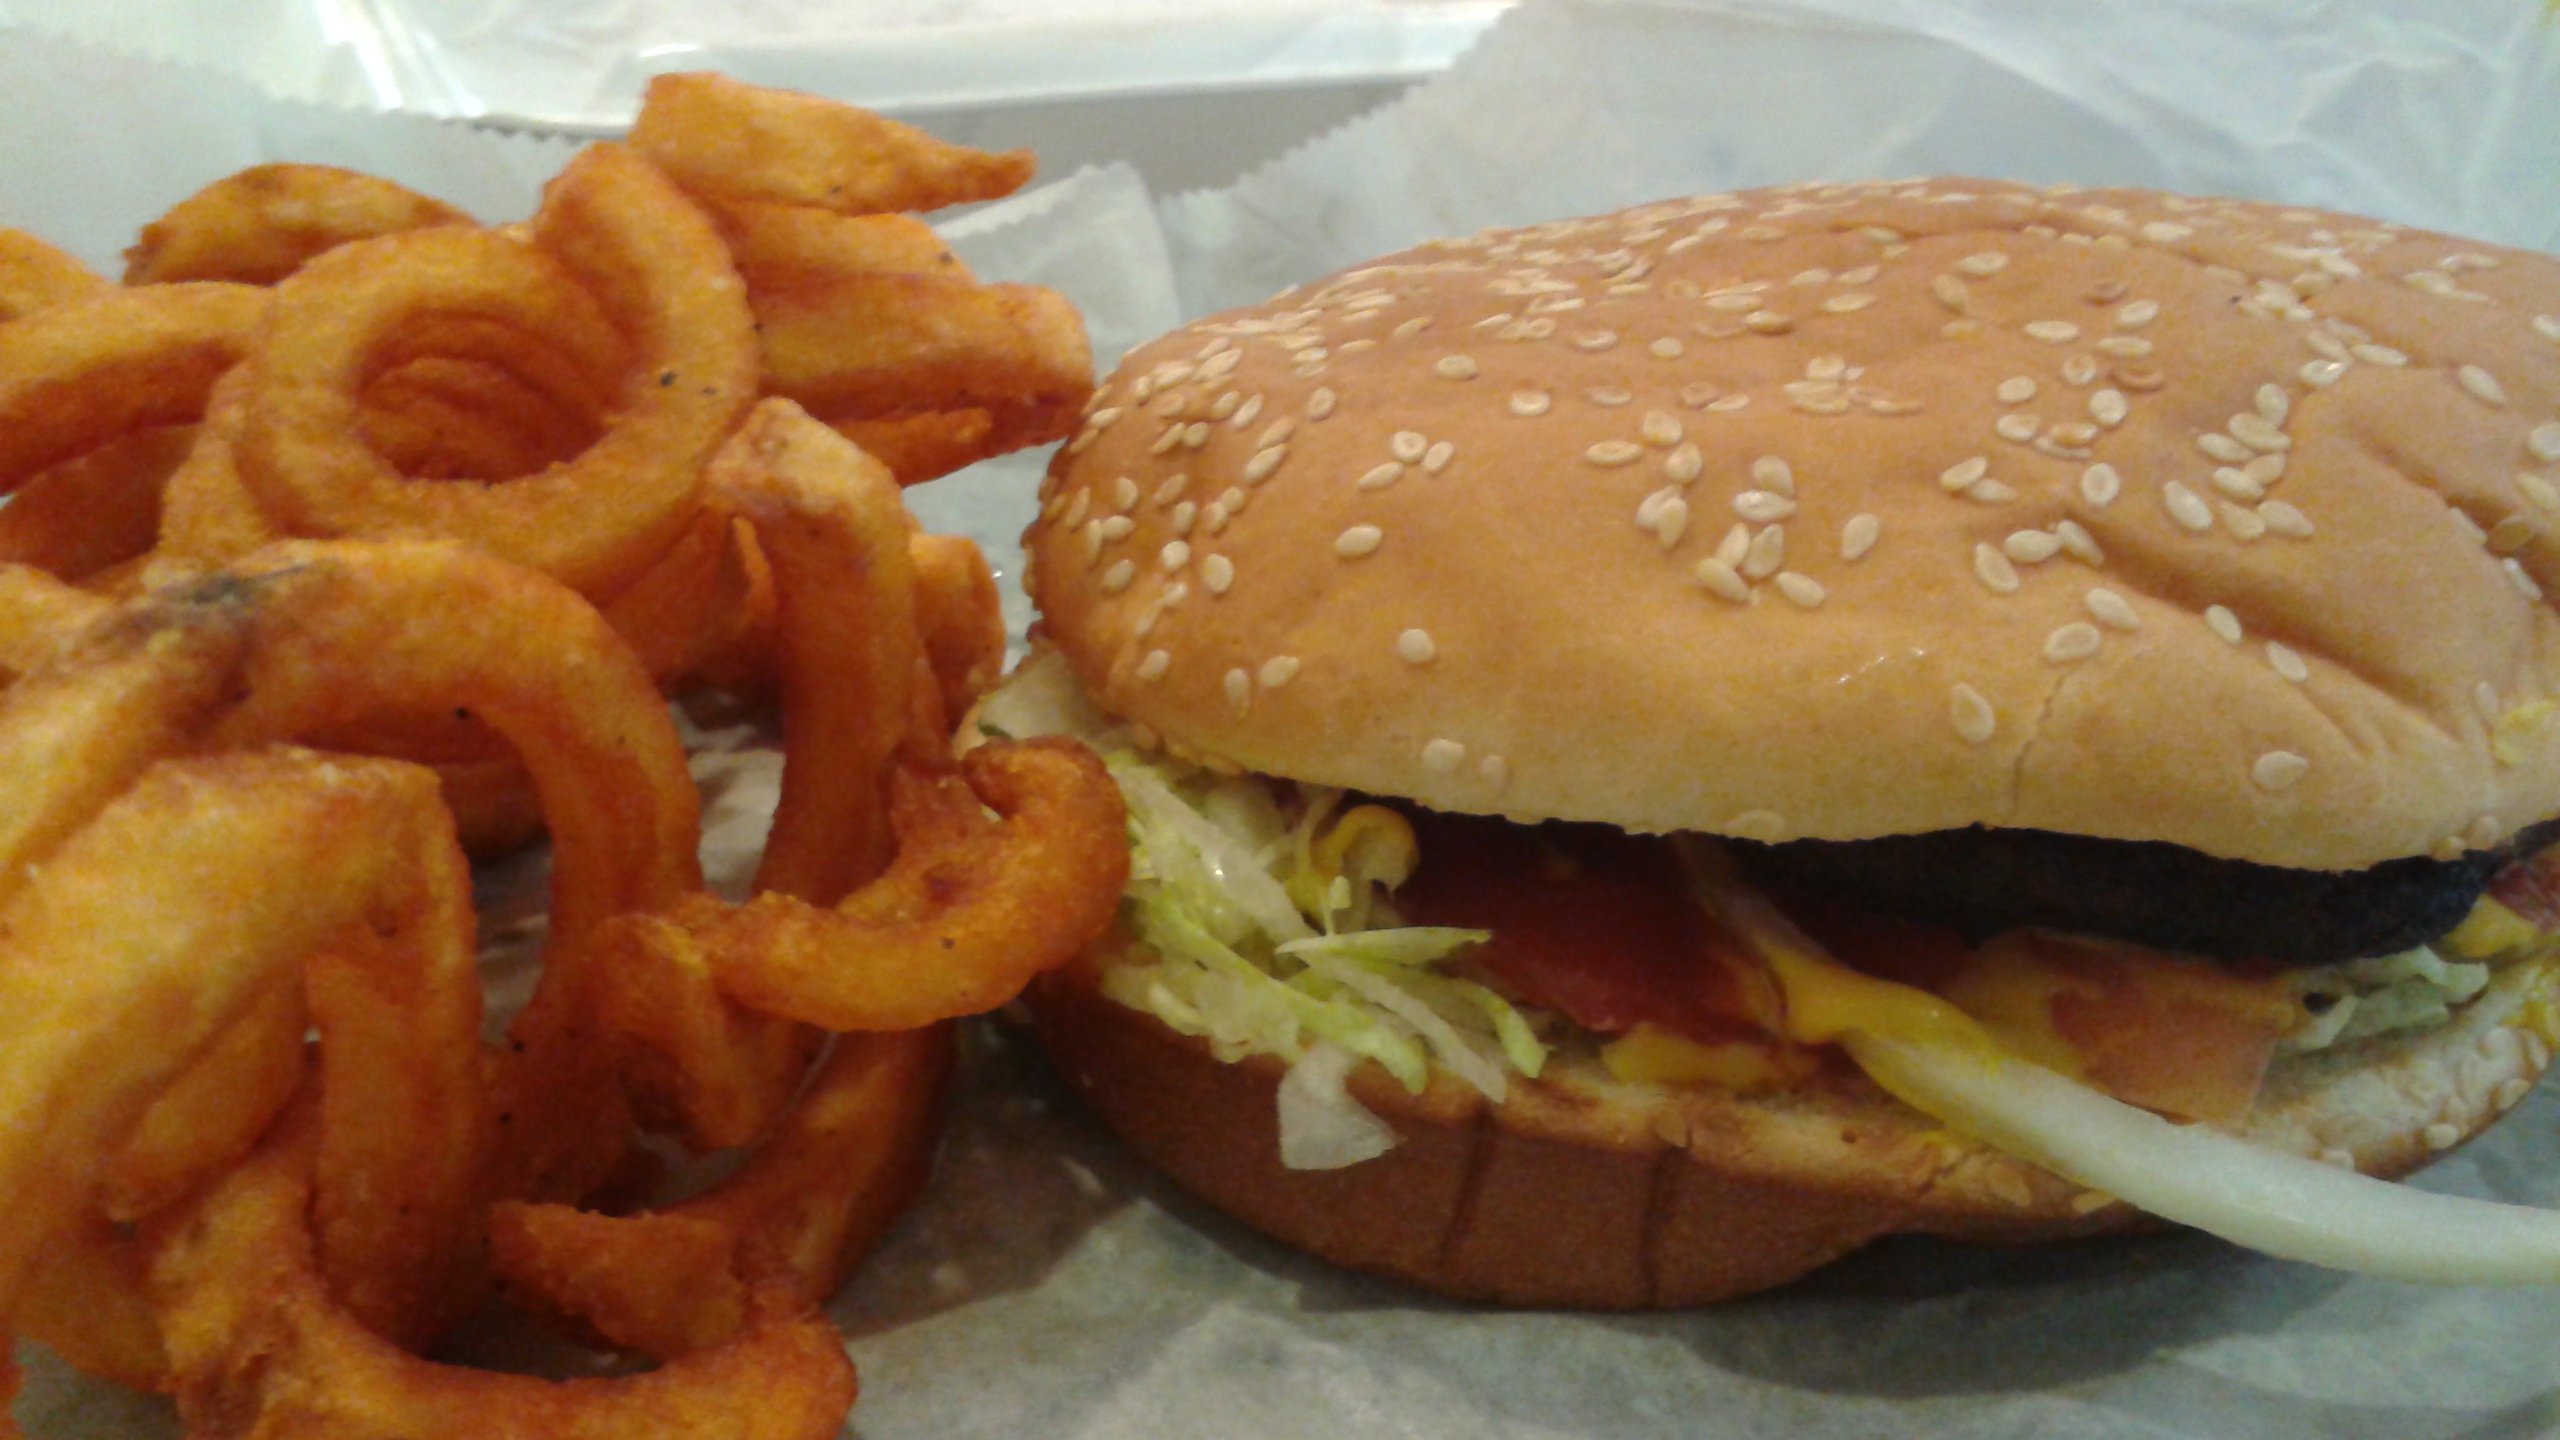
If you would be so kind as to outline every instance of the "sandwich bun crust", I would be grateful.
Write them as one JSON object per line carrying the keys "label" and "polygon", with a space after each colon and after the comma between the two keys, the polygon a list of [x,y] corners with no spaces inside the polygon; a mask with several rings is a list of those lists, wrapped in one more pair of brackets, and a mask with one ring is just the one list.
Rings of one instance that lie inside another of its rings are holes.
{"label": "sandwich bun crust", "polygon": [[[1890,1233],[1917,1233],[2005,1243],[2064,1239],[2158,1225],[2131,1207],[1961,1137],[1854,1076],[1782,1093],[1746,1096],[1712,1088],[1620,1084],[1586,1061],[1513,1086],[1499,1107],[1441,1073],[1413,1096],[1372,1064],[1351,1071],[1350,1092],[1403,1137],[1386,1155],[1338,1170],[1290,1171],[1279,1163],[1276,1095],[1286,1065],[1268,1054],[1224,1063],[1206,1045],[1100,993],[1099,970],[1134,942],[1114,938],[1026,991],[1041,1043],[1058,1071],[1139,1154],[1202,1199],[1276,1238],[1336,1263],[1467,1299],[1541,1308],[1640,1309],[1714,1302],[1782,1284]],[[2383,1036],[2278,1063],[2244,1133],[2257,1142],[2396,1179],[2480,1132],[2521,1099],[2560,1042],[2560,963],[2522,962],[2443,1028]]]}
{"label": "sandwich bun crust", "polygon": [[2542,593],[2560,584],[2560,260],[2344,215],[2257,203],[1946,180],[1745,191],[1422,246],[1187,327],[1132,354],[1053,467],[1027,547],[1044,629],[1097,701],[1189,757],[1463,811],[1774,839],[1848,839],[1986,825],[2175,843],[2221,857],[2332,871],[2489,846],[2560,809],[2560,627]]}

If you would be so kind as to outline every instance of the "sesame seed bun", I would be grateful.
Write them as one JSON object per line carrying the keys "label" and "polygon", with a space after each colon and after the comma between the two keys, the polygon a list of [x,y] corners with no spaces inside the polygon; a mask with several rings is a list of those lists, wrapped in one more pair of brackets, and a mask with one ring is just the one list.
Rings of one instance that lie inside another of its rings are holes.
{"label": "sesame seed bun", "polygon": [[2543,723],[2560,682],[2560,630],[2541,594],[2560,581],[2560,261],[2340,214],[2134,191],[2055,192],[1966,179],[1750,191],[1424,246],[1187,327],[1132,354],[1056,463],[1027,543],[1045,632],[1101,704],[1212,763],[1414,799],[1442,809],[1775,839],[1850,839],[1986,825],[2173,843],[2221,857],[2330,871],[2487,846],[2560,810],[2560,749]]}
{"label": "sesame seed bun", "polygon": [[[1366,1064],[1350,1075],[1351,1092],[1403,1137],[1387,1155],[1339,1170],[1295,1171],[1279,1164],[1275,1093],[1286,1067],[1269,1055],[1222,1063],[1206,1046],[1100,994],[1098,968],[1118,957],[1120,939],[1037,981],[1027,994],[1052,1063],[1138,1153],[1195,1194],[1272,1236],[1337,1263],[1467,1298],[1520,1306],[1627,1309],[1709,1303],[1785,1283],[1889,1233],[1920,1233],[1999,1242],[2056,1240],[2157,1225],[2133,1208],[1956,1135],[1852,1074],[1777,1095],[1619,1084],[1587,1060],[1564,1056],[1539,1081],[1517,1081],[1500,1107],[1443,1074],[1418,1097]],[[2245,1132],[2254,1141],[2392,1178],[2416,1169],[2486,1128],[2521,1099],[2552,1057],[2560,963],[2515,965],[2447,1027],[2370,1039],[2278,1063]]]}

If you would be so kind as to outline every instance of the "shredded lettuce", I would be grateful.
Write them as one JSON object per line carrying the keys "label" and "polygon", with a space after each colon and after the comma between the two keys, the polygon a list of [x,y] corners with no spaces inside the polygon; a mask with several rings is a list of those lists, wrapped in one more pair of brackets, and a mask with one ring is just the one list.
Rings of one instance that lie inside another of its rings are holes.
{"label": "shredded lettuce", "polygon": [[1015,736],[1070,733],[1101,751],[1127,802],[1133,864],[1123,917],[1153,957],[1110,966],[1103,978],[1104,994],[1210,1043],[1226,1059],[1259,1052],[1297,1063],[1321,1046],[1375,1061],[1410,1092],[1422,1091],[1435,1064],[1499,1102],[1513,1073],[1534,1078],[1548,1055],[1527,1019],[1493,990],[1435,968],[1488,938],[1485,931],[1402,924],[1391,894],[1411,873],[1418,855],[1410,824],[1387,807],[1350,803],[1341,790],[1214,773],[1138,744],[1133,731],[1102,714],[1082,694],[1061,656],[1040,650],[981,708],[980,724]]}

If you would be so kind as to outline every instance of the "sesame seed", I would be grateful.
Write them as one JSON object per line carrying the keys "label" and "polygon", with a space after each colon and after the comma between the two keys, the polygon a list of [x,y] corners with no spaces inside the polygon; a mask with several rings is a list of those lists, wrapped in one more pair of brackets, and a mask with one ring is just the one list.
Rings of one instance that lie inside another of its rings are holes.
{"label": "sesame seed", "polygon": [[2213,459],[2238,466],[2253,457],[2254,451],[2232,436],[2219,431],[2200,434],[2196,441],[2197,447]]}
{"label": "sesame seed", "polygon": [[1599,467],[1616,467],[1628,464],[1641,457],[1645,448],[1634,442],[1619,440],[1610,440],[1593,443],[1583,452],[1586,462]]}
{"label": "sesame seed", "polygon": [[1781,495],[1792,496],[1796,493],[1792,467],[1781,457],[1769,455],[1756,458],[1751,464],[1750,475],[1759,488]]}
{"label": "sesame seed", "polygon": [[[2061,422],[2052,427],[2043,438],[2063,450],[2081,450],[2093,443],[2099,433],[2097,426],[2084,422]],[[2081,455],[2069,458],[2086,458]]]}
{"label": "sesame seed", "polygon": [[1748,407],[1750,403],[1750,397],[1746,394],[1723,395],[1708,403],[1705,408],[1712,413],[1729,413],[1739,411]]}
{"label": "sesame seed", "polygon": [[2398,368],[2407,366],[2408,359],[2405,353],[2391,347],[2373,343],[2359,343],[2350,348],[2353,357],[2366,363]]}
{"label": "sesame seed", "polygon": [[2334,383],[2345,375],[2349,367],[2346,362],[2329,359],[2320,359],[2305,363],[2299,373],[2304,383],[2317,388],[2323,388]]}
{"label": "sesame seed", "polygon": [[2100,462],[2087,468],[2080,477],[2079,488],[2084,499],[2095,508],[2104,508],[2116,498],[2121,489],[2121,476],[2111,464]]}
{"label": "sesame seed", "polygon": [[2519,489],[2532,503],[2545,510],[2560,510],[2560,486],[2542,476],[2528,472],[2518,472],[2515,478]]}
{"label": "sesame seed", "polygon": [[2284,679],[2297,683],[2307,680],[2309,671],[2306,663],[2296,651],[2278,642],[2270,641],[2265,648],[2266,657],[2272,668]]}
{"label": "sesame seed", "polygon": [[1258,438],[1255,443],[1257,450],[1281,446],[1293,436],[1297,427],[1297,422],[1293,417],[1283,416],[1274,421]]}
{"label": "sesame seed", "polygon": [[1269,477],[1286,457],[1287,447],[1275,445],[1255,452],[1241,469],[1241,477],[1247,484],[1257,484]]}
{"label": "sesame seed", "polygon": [[1223,687],[1230,702],[1241,712],[1250,702],[1252,679],[1246,670],[1238,668],[1228,670],[1223,678]]}
{"label": "sesame seed", "polygon": [[1828,313],[1838,314],[1855,313],[1873,304],[1876,297],[1871,292],[1859,291],[1849,291],[1830,296],[1823,301],[1821,308]]}
{"label": "sesame seed", "polygon": [[1405,468],[1402,463],[1391,460],[1380,464],[1361,475],[1356,482],[1357,488],[1364,490],[1375,490],[1391,485],[1400,478]]}
{"label": "sesame seed", "polygon": [[1076,491],[1069,501],[1061,523],[1064,528],[1074,529],[1084,524],[1090,509],[1091,493],[1089,488],[1081,488]]}
{"label": "sesame seed", "polygon": [[2490,372],[2475,364],[2465,364],[2456,371],[2458,380],[2465,391],[2485,404],[2493,406],[2504,406],[2507,397],[2501,385]]}
{"label": "sesame seed", "polygon": [[2085,354],[2078,354],[2070,357],[2064,362],[2061,372],[2066,383],[2075,387],[2085,387],[2095,381],[2100,372],[2100,364],[2095,357]]}
{"label": "sesame seed", "polygon": [[2252,778],[2261,788],[2271,792],[2281,792],[2298,782],[2311,766],[2306,757],[2287,751],[2277,750],[2262,754],[2252,766]]}
{"label": "sesame seed", "polygon": [[1871,550],[1880,535],[1880,520],[1875,514],[1863,512],[1850,518],[1844,526],[1841,543],[1841,556],[1846,561],[1855,561]]}
{"label": "sesame seed", "polygon": [[2105,558],[2103,551],[2087,529],[2075,521],[2066,519],[2056,523],[2054,529],[2066,552],[2090,567],[2104,566]]}
{"label": "sesame seed", "polygon": [[1319,387],[1310,393],[1304,407],[1304,413],[1309,420],[1320,421],[1330,416],[1335,409],[1338,399],[1334,391],[1326,387]]}
{"label": "sesame seed", "polygon": [[1095,522],[1101,538],[1106,542],[1115,542],[1131,533],[1135,527],[1135,520],[1125,515],[1112,515]]}
{"label": "sesame seed", "polygon": [[1531,390],[1514,391],[1508,398],[1507,407],[1512,415],[1523,417],[1533,417],[1546,414],[1551,407],[1552,399],[1546,392]]}
{"label": "sesame seed", "polygon": [[1584,397],[1588,402],[1607,408],[1619,408],[1631,403],[1633,397],[1632,392],[1620,387],[1596,387],[1586,391]]}
{"label": "sesame seed", "polygon": [[2039,389],[2033,378],[2021,375],[2004,380],[1996,387],[1995,394],[1999,401],[2006,404],[2019,404],[2032,399]]}
{"label": "sesame seed", "polygon": [[2290,399],[2282,388],[2271,383],[2261,385],[2253,395],[2253,403],[2257,413],[2272,425],[2281,426],[2287,421],[2290,409]]}
{"label": "sesame seed", "polygon": [[1444,471],[1454,458],[1455,446],[1453,441],[1443,440],[1433,443],[1425,452],[1422,462],[1422,468],[1426,474],[1436,475]]}
{"label": "sesame seed", "polygon": [[2009,534],[2002,543],[2002,550],[2013,561],[2029,564],[2039,564],[2052,558],[2060,549],[2061,543],[2057,535],[2041,530],[2022,530]]}
{"label": "sesame seed", "polygon": [[2525,445],[2528,452],[2538,460],[2545,462],[2560,461],[2560,420],[2539,424],[2526,436]]}
{"label": "sesame seed", "polygon": [[1203,557],[1201,564],[1201,575],[1204,585],[1212,595],[1223,595],[1230,589],[1234,578],[1234,565],[1230,558],[1222,554],[1212,554]]}
{"label": "sesame seed", "polygon": [[1376,525],[1362,524],[1349,527],[1338,535],[1334,545],[1337,555],[1346,558],[1357,558],[1366,556],[1376,551],[1382,542],[1383,532]]}
{"label": "sesame seed", "polygon": [[1421,759],[1425,769],[1435,775],[1445,776],[1454,773],[1465,760],[1465,747],[1458,742],[1445,738],[1436,738],[1426,744],[1421,751]]}
{"label": "sesame seed", "polygon": [[2102,638],[2098,628],[2085,622],[2070,622],[2052,631],[2044,641],[2043,652],[2045,659],[2058,663],[2075,662],[2095,654],[2101,646]]}
{"label": "sesame seed", "polygon": [[1958,683],[1951,688],[1950,719],[1959,736],[1970,744],[1979,745],[1991,740],[1996,728],[1996,716],[1989,702],[1975,689],[1968,684]]}
{"label": "sesame seed", "polygon": [[1483,783],[1489,787],[1498,790],[1506,786],[1509,776],[1509,768],[1504,758],[1497,754],[1488,754],[1481,759],[1478,766],[1478,774]]}
{"label": "sesame seed", "polygon": [[1678,395],[1680,405],[1689,408],[1699,408],[1716,399],[1721,391],[1712,382],[1694,381],[1682,386]]}
{"label": "sesame seed", "polygon": [[1150,497],[1155,505],[1162,506],[1178,500],[1187,489],[1191,478],[1187,472],[1177,472],[1161,482]]}
{"label": "sesame seed", "polygon": [[1796,512],[1796,501],[1772,491],[1752,490],[1742,492],[1735,497],[1733,504],[1736,513],[1746,521],[1765,524],[1785,519]]}
{"label": "sesame seed", "polygon": [[2441,1151],[2451,1148],[2462,1140],[2462,1131],[2456,1126],[2448,1122],[2438,1121],[2426,1125],[2421,1132],[2422,1139],[2431,1150]]}
{"label": "sesame seed", "polygon": [[1392,338],[1399,340],[1408,339],[1429,326],[1432,322],[1432,317],[1425,315],[1411,317],[1395,326],[1390,333]]}
{"label": "sesame seed", "polygon": [[1749,578],[1758,579],[1771,575],[1783,566],[1785,551],[1785,533],[1783,525],[1770,524],[1753,535],[1742,563],[1742,573]]}
{"label": "sesame seed", "polygon": [[2530,601],[2539,601],[2544,593],[2517,559],[2507,558],[2501,562],[2510,580],[2521,594]]}
{"label": "sesame seed", "polygon": [[2094,618],[2110,628],[2129,632],[2139,628],[2139,617],[2126,600],[2116,592],[2102,588],[2093,588],[2084,595],[2084,604]]}
{"label": "sesame seed", "polygon": [[1756,310],[1744,318],[1744,325],[1755,332],[1765,334],[1780,334],[1792,330],[1793,319],[1784,313],[1767,310]]}
{"label": "sesame seed", "polygon": [[2544,338],[2560,344],[2560,316],[2544,314],[2535,316],[2531,323],[2534,330]]}
{"label": "sesame seed", "polygon": [[2056,344],[2067,343],[2078,338],[2081,332],[2079,326],[2073,322],[2047,319],[2030,322],[2020,328],[2025,335],[2040,342]]}
{"label": "sesame seed", "polygon": [[1647,348],[1656,358],[1668,360],[1680,357],[1686,349],[1677,338],[1665,336],[1650,342]]}
{"label": "sesame seed", "polygon": [[1694,442],[1683,442],[1663,458],[1663,471],[1667,477],[1680,484],[1686,485],[1698,479],[1703,471],[1703,453]]}
{"label": "sesame seed", "polygon": [[2144,366],[2140,367],[2118,366],[2112,373],[2116,382],[2125,389],[2146,392],[2157,390],[2166,383],[2165,373],[2156,367]]}
{"label": "sesame seed", "polygon": [[1659,447],[1675,446],[1682,439],[1683,428],[1678,420],[1667,412],[1655,410],[1646,412],[1640,426],[1640,434],[1645,443]]}
{"label": "sesame seed", "polygon": [[1477,363],[1469,356],[1460,353],[1441,357],[1434,365],[1435,372],[1445,378],[1460,380],[1472,379],[1479,373]]}
{"label": "sesame seed", "polygon": [[2002,482],[1994,479],[1984,479],[1963,492],[1966,498],[1985,504],[1997,504],[2009,502],[2016,498],[2015,490]]}
{"label": "sesame seed", "polygon": [[1133,477],[1121,476],[1112,481],[1112,503],[1115,511],[1126,512],[1136,505],[1141,493]]}
{"label": "sesame seed", "polygon": [[1748,524],[1736,523],[1720,541],[1714,556],[1727,565],[1737,567],[1743,564],[1748,554],[1753,536]]}
{"label": "sesame seed", "polygon": [[2264,497],[2264,487],[2241,468],[2227,465],[2216,468],[2212,473],[2212,482],[2216,488],[2234,499],[2253,502]]}
{"label": "sesame seed", "polygon": [[2132,330],[2144,327],[2157,318],[2159,307],[2157,302],[2147,299],[2130,301],[2118,309],[2114,317],[2114,323],[2119,329]]}
{"label": "sesame seed", "polygon": [[1736,814],[1725,823],[1725,832],[1741,838],[1765,842],[1775,842],[1785,834],[1785,819],[1777,812],[1765,809],[1753,809]]}
{"label": "sesame seed", "polygon": [[2094,347],[2100,352],[2116,358],[2140,358],[2150,355],[2154,350],[2153,342],[2141,337],[2126,335],[2112,335],[2099,338],[2093,342]]}
{"label": "sesame seed", "polygon": [[1397,651],[1401,658],[1410,663],[1418,665],[1430,662],[1436,656],[1436,646],[1428,631],[1418,628],[1410,628],[1400,633],[1396,642]]}
{"label": "sesame seed", "polygon": [[2268,500],[2257,506],[2257,512],[2271,531],[2295,538],[2309,538],[2314,532],[2313,523],[2296,507],[2281,500]]}
{"label": "sesame seed", "polygon": [[1171,657],[1167,651],[1161,648],[1149,650],[1135,668],[1135,676],[1139,681],[1151,682],[1161,679],[1169,668]]}
{"label": "sesame seed", "polygon": [[1993,428],[2000,437],[2015,442],[2024,443],[2035,438],[2042,428],[2041,418],[2031,413],[2019,412],[2010,412],[1999,417]]}
{"label": "sesame seed", "polygon": [[1932,278],[1931,286],[1932,294],[1946,309],[1962,314],[1970,307],[1969,289],[1953,275],[1942,274]]}
{"label": "sesame seed", "polygon": [[2269,528],[2263,517],[2252,511],[2226,501],[2219,504],[2219,512],[2226,528],[2236,537],[2245,541],[2261,538]]}
{"label": "sesame seed", "polygon": [[1159,550],[1159,566],[1168,573],[1178,571],[1190,561],[1191,548],[1187,542],[1179,539],[1168,542]]}
{"label": "sesame seed", "polygon": [[1301,663],[1297,656],[1281,655],[1266,660],[1259,670],[1257,679],[1263,689],[1276,689],[1285,685],[1300,671]]}
{"label": "sesame seed", "polygon": [[1106,569],[1099,581],[1100,588],[1107,594],[1117,594],[1128,588],[1135,575],[1135,564],[1130,559],[1122,558]]}
{"label": "sesame seed", "polygon": [[[2255,411],[2232,415],[2227,427],[2230,435],[2255,451],[2278,452],[2290,449],[2292,438],[2275,423]],[[2238,458],[2243,461],[2250,457],[2244,455]]]}
{"label": "sesame seed", "polygon": [[1714,557],[1699,561],[1693,572],[1702,586],[1720,598],[1735,604],[1748,604],[1752,597],[1752,588],[1731,563]]}
{"label": "sesame seed", "polygon": [[2243,637],[2243,629],[2234,612],[2224,606],[2217,604],[2208,607],[2204,613],[2205,623],[2218,637],[2232,644],[2239,644]]}
{"label": "sesame seed", "polygon": [[1619,338],[1616,332],[1605,329],[1580,333],[1571,338],[1571,343],[1578,349],[1588,352],[1596,352],[1608,349],[1615,345]]}
{"label": "sesame seed", "polygon": [[2163,485],[2163,498],[2167,511],[2175,522],[2190,531],[2203,532],[2213,529],[2214,517],[2210,506],[2183,482],[2172,480]]}
{"label": "sesame seed", "polygon": [[1183,428],[1180,434],[1180,443],[1184,448],[1196,450],[1202,448],[1208,439],[1210,427],[1207,421],[1196,421]]}
{"label": "sesame seed", "polygon": [[2240,468],[2245,476],[2261,485],[2271,484],[2285,473],[2286,458],[2282,452],[2270,452],[2253,458]]}
{"label": "sesame seed", "polygon": [[1429,439],[1419,431],[1401,430],[1391,436],[1389,446],[1390,452],[1396,460],[1408,464],[1418,463],[1428,451]]}
{"label": "sesame seed", "polygon": [[2016,570],[2006,555],[2000,550],[1987,543],[1976,543],[1973,554],[1973,570],[1980,582],[1987,588],[1998,594],[2016,593],[2021,583]]}
{"label": "sesame seed", "polygon": [[2123,393],[2112,388],[2095,391],[2089,398],[2089,413],[2102,425],[2112,427],[2121,424],[2129,415],[2129,404]]}
{"label": "sesame seed", "polygon": [[1774,578],[1773,583],[1783,596],[1800,608],[1810,610],[1819,607],[1827,596],[1827,590],[1818,582],[1809,577],[1793,571],[1781,571]]}
{"label": "sesame seed", "polygon": [[1969,255],[1955,262],[1954,268],[1974,277],[1987,277],[1997,273],[2008,265],[2009,257],[2004,252],[1987,251]]}
{"label": "sesame seed", "polygon": [[1245,398],[1227,419],[1230,428],[1240,431],[1250,425],[1261,413],[1264,407],[1264,397],[1258,393]]}

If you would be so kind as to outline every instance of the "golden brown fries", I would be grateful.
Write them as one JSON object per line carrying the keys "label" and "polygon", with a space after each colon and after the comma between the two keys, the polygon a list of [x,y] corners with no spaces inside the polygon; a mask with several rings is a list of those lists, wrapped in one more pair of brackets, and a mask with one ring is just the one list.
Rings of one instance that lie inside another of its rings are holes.
{"label": "golden brown fries", "polygon": [[[394,184],[319,166],[264,166],[209,186],[145,229],[120,290],[32,238],[0,231],[0,520],[0,1215],[0,1438],[17,1329],[95,1374],[173,1393],[192,1435],[829,1437],[855,1396],[842,1344],[815,1310],[926,1182],[956,1017],[1000,1003],[1107,923],[1127,860],[1117,790],[1092,756],[1050,743],[950,754],[952,726],[997,675],[1005,645],[992,574],[974,544],[917,530],[898,486],[1062,434],[1090,391],[1090,354],[1074,312],[1046,290],[980,283],[909,210],[996,197],[1024,182],[1029,159],[968,151],[850,108],[699,75],[656,83],[631,143],[582,150],[525,225],[494,229]],[[708,682],[779,704],[784,793],[752,901],[733,906],[703,892],[699,805],[666,697]],[[539,978],[499,1044],[485,1042],[463,850],[516,844],[548,831],[550,908]],[[561,1383],[439,1366],[418,1354],[487,1301],[496,1281],[565,1331],[660,1363],[649,1373]],[[584,1208],[632,1201],[647,1130],[746,1154],[718,1186],[634,1212]]]}
{"label": "golden brown fries", "polygon": [[216,280],[262,285],[275,283],[321,252],[348,242],[430,226],[472,224],[471,217],[455,208],[381,178],[328,166],[271,163],[244,170],[205,187],[144,228],[137,243],[126,252],[125,285]]}
{"label": "golden brown fries", "polygon": [[751,86],[717,74],[696,71],[653,78],[631,136],[633,146],[689,189],[723,198],[809,205],[849,215],[928,210],[1008,195],[1030,179],[1034,160],[1025,150],[992,154],[949,144],[896,121],[808,96]]}

